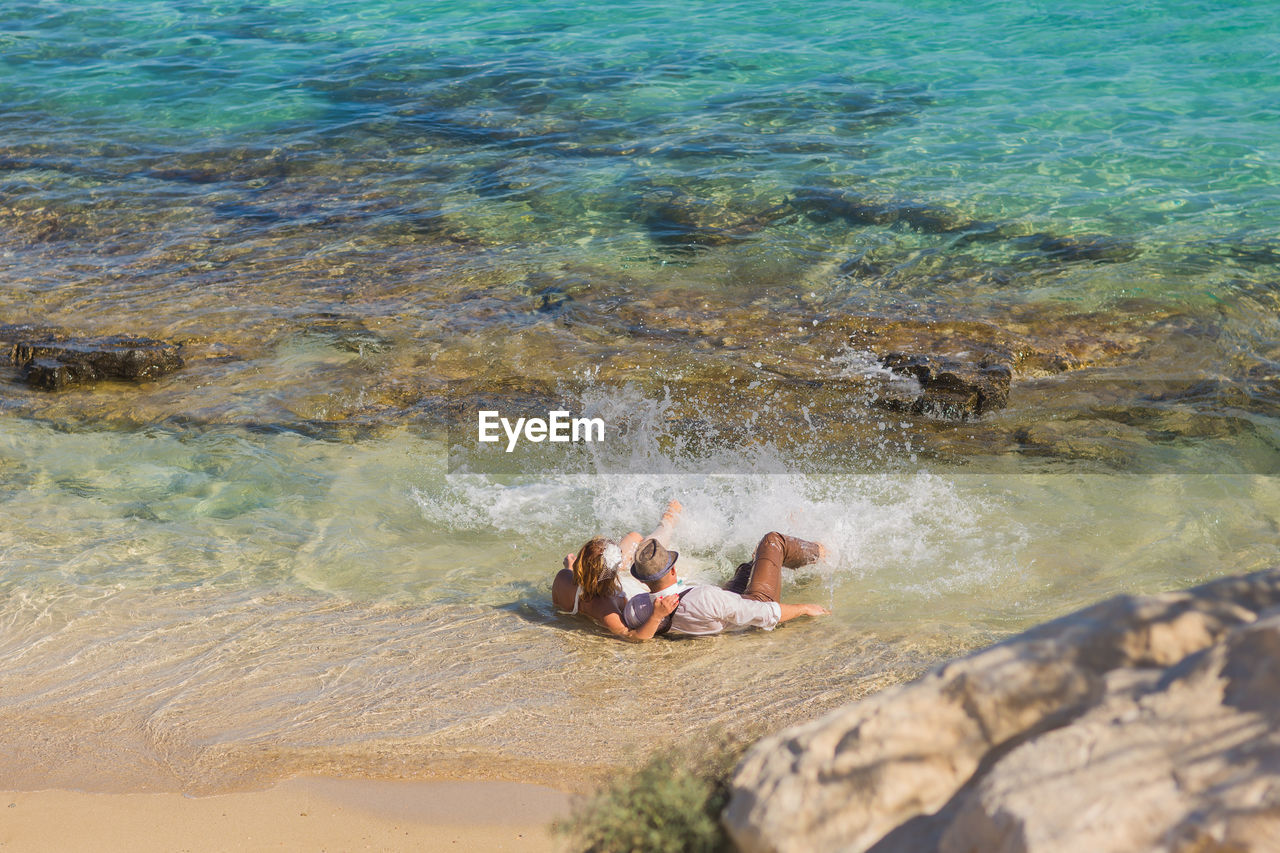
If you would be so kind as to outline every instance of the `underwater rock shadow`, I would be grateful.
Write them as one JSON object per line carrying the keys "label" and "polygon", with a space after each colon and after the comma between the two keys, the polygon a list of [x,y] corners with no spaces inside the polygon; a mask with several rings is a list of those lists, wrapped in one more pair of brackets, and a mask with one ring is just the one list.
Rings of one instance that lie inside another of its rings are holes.
{"label": "underwater rock shadow", "polygon": [[1141,254],[1141,249],[1125,239],[1103,234],[1061,235],[1048,232],[1024,233],[1016,223],[975,219],[945,207],[906,200],[885,200],[842,189],[823,187],[801,187],[787,201],[796,211],[818,222],[841,220],[851,224],[887,227],[905,226],[922,233],[942,235],[957,235],[953,245],[959,248],[974,243],[1006,243],[1011,249],[1025,253],[1013,260],[1015,266],[1042,266],[1045,262],[1062,265],[1085,262],[1116,263],[1131,261]]}

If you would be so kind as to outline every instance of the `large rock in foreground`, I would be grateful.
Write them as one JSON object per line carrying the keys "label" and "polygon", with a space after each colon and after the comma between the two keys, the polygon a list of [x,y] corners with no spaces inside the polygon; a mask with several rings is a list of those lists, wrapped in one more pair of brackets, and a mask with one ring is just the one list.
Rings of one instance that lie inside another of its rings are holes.
{"label": "large rock in foreground", "polygon": [[755,745],[736,772],[724,821],[735,842],[745,851],[943,851],[947,853],[1013,853],[1017,851],[1170,851],[1280,851],[1280,570],[1271,570],[1155,597],[1118,597],[1042,626],[810,723],[784,731]]}

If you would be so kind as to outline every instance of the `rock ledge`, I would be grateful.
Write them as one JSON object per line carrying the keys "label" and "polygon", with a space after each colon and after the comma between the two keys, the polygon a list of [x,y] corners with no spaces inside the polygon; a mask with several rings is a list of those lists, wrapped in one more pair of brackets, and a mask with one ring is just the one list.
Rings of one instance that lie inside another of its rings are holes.
{"label": "rock ledge", "polygon": [[148,338],[124,335],[93,338],[68,337],[46,330],[32,330],[35,334],[23,336],[24,327],[8,327],[1,330],[0,339],[6,346],[7,360],[19,369],[19,378],[35,388],[52,391],[109,380],[137,382],[152,380],[182,368],[184,363],[176,344]]}
{"label": "rock ledge", "polygon": [[754,746],[736,772],[723,822],[734,840],[744,851],[942,851],[948,853],[1087,850],[1102,853],[1153,850],[1175,853],[1280,850],[1280,569],[1212,582],[1189,591],[1146,597],[1121,596],[1044,625],[807,724],[783,731]]}

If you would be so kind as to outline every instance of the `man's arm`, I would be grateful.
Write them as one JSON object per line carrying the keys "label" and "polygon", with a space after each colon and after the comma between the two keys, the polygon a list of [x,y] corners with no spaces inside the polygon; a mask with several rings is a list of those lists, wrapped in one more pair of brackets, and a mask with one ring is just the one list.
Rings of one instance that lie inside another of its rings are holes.
{"label": "man's arm", "polygon": [[816,616],[830,615],[830,610],[820,605],[811,603],[799,604],[789,604],[781,603],[779,606],[781,610],[779,622],[785,622],[800,616]]}

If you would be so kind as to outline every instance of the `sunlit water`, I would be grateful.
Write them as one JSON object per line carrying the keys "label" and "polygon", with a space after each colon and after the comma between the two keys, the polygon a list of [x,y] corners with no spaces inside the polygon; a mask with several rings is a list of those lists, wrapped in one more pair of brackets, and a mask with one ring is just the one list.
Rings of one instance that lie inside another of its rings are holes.
{"label": "sunlit water", "polygon": [[[802,720],[959,653],[1115,592],[1164,590],[1276,563],[1280,421],[1280,215],[1272,201],[1280,167],[1280,21],[1266,3],[1076,4],[1056,12],[1003,3],[894,5],[618,3],[111,3],[6,3],[0,13],[0,320],[86,335],[132,332],[181,341],[187,368],[157,383],[43,394],[6,374],[0,390],[0,765],[5,785],[217,791],[298,773],[535,778],[572,784],[667,735]],[[770,528],[825,541],[831,559],[789,576],[783,596],[830,605],[832,617],[741,636],[629,646],[551,610],[548,583],[561,558],[590,535],[648,529],[671,496],[687,506],[676,540],[686,575],[720,583]],[[595,405],[641,413],[623,468],[584,461],[503,475],[449,471],[443,413],[454,394],[525,393],[534,381],[573,379]],[[872,352],[905,342],[959,357],[988,344],[1018,357],[1009,408],[964,425],[883,413],[844,384],[876,370]],[[682,448],[671,426],[696,415],[722,427],[748,422],[764,381],[790,383],[785,411],[761,414],[749,446]]]}

